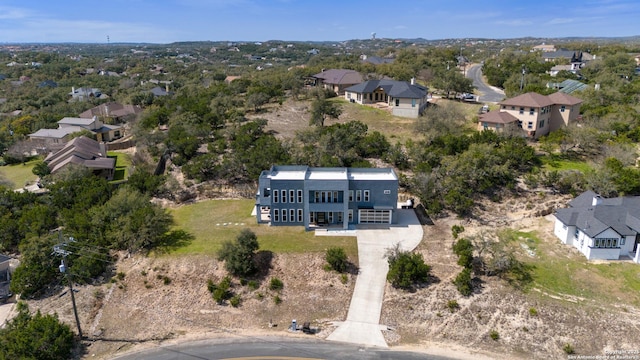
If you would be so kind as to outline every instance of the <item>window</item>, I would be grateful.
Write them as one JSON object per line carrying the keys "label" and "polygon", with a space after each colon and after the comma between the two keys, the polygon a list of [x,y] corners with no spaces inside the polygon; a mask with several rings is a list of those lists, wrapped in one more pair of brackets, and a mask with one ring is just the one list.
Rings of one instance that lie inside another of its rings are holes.
{"label": "window", "polygon": [[301,190],[297,190],[297,193],[298,203],[303,203],[303,191]]}
{"label": "window", "polygon": [[599,238],[601,239],[596,238],[595,240],[594,238],[594,248],[616,248],[620,246],[624,245],[624,238]]}
{"label": "window", "polygon": [[529,115],[534,115],[535,111],[535,109],[534,108],[530,108]]}
{"label": "window", "polygon": [[579,235],[580,230],[578,229],[576,229],[574,235],[574,236],[576,239],[580,236]]}
{"label": "window", "polygon": [[342,223],[343,221],[343,212],[338,212],[337,215],[337,221],[338,223]]}
{"label": "window", "polygon": [[269,188],[263,188],[263,196],[265,197],[269,197],[270,195],[271,189]]}
{"label": "window", "polygon": [[120,131],[115,131],[114,133],[114,137],[117,138],[121,137],[120,136]]}
{"label": "window", "polygon": [[389,190],[384,190],[384,194],[387,195],[391,194],[391,191]]}
{"label": "window", "polygon": [[289,212],[289,216],[290,222],[295,222],[295,209],[290,209]]}
{"label": "window", "polygon": [[315,191],[314,194],[314,201],[315,203],[319,203],[320,201],[320,193],[319,191]]}
{"label": "window", "polygon": [[362,190],[356,190],[356,202],[361,202],[362,200]]}
{"label": "window", "polygon": [[331,225],[333,223],[334,217],[334,212],[329,212],[328,215],[328,221]]}
{"label": "window", "polygon": [[545,124],[545,120],[544,119],[540,121],[540,128],[543,128]]}
{"label": "window", "polygon": [[314,212],[310,212],[309,215],[309,223],[314,223],[315,221],[315,214]]}
{"label": "window", "polygon": [[301,223],[302,221],[303,223],[303,210],[301,209],[297,209],[297,222]]}
{"label": "window", "polygon": [[520,107],[519,112],[519,114],[523,114],[524,112],[524,107]]}
{"label": "window", "polygon": [[486,130],[488,129],[488,123],[486,122],[481,123],[483,124],[483,129]]}
{"label": "window", "polygon": [[561,105],[560,111],[563,112],[565,112],[565,107],[566,109],[565,105]]}
{"label": "window", "polygon": [[287,203],[287,191],[285,190],[281,190],[281,202],[283,203]]}
{"label": "window", "polygon": [[350,209],[348,211],[348,222],[351,223],[353,222],[353,211],[354,210]]}
{"label": "window", "polygon": [[275,222],[279,222],[280,221],[279,217],[279,213],[280,213],[279,209],[274,209],[274,217],[273,221]]}
{"label": "window", "polygon": [[295,190],[289,190],[289,202],[291,203],[295,203]]}
{"label": "window", "polygon": [[354,192],[353,190],[349,190],[349,202],[353,202],[354,200]]}
{"label": "window", "polygon": [[338,191],[333,191],[333,202],[336,202],[337,203],[339,199],[338,195]]}
{"label": "window", "polygon": [[370,200],[370,191],[368,190],[364,190],[364,200],[365,202],[369,202]]}
{"label": "window", "polygon": [[515,110],[515,106],[511,106],[511,110]]}
{"label": "window", "polygon": [[625,244],[625,239],[623,236],[620,240],[620,246],[624,246]]}
{"label": "window", "polygon": [[416,106],[416,99],[412,99],[412,103],[411,106],[414,107]]}
{"label": "window", "polygon": [[400,104],[400,100],[399,99],[395,99],[395,106],[399,106]]}
{"label": "window", "polygon": [[279,201],[279,190],[273,190],[273,201],[274,203],[278,203]]}
{"label": "window", "polygon": [[533,127],[533,122],[529,121],[531,122],[528,122],[527,127],[528,129],[532,129]]}
{"label": "window", "polygon": [[287,218],[287,211],[288,210],[284,209],[282,211],[282,220],[283,222],[287,222],[288,221]]}

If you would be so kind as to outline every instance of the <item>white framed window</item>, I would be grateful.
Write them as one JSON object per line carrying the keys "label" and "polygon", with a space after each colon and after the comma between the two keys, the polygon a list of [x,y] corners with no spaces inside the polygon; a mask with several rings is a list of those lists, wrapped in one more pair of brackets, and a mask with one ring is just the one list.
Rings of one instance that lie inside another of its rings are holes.
{"label": "white framed window", "polygon": [[275,222],[279,222],[280,220],[280,216],[279,218],[280,213],[279,209],[274,209],[274,216],[273,221]]}
{"label": "white framed window", "polygon": [[362,200],[362,190],[356,190],[356,202],[361,202]]}
{"label": "white framed window", "polygon": [[522,107],[520,107],[519,112],[519,114],[523,114],[524,112],[524,108]]}
{"label": "white framed window", "polygon": [[289,202],[291,203],[295,203],[295,190],[289,190]]}
{"label": "white framed window", "polygon": [[416,99],[412,99],[412,103],[411,106],[414,107],[416,106]]}
{"label": "white framed window", "polygon": [[349,209],[348,212],[348,222],[351,223],[353,222],[353,215],[354,213],[352,209]]}
{"label": "white framed window", "polygon": [[298,203],[303,203],[303,191],[301,190],[297,190],[297,193]]}
{"label": "white framed window", "polygon": [[353,202],[354,200],[354,192],[353,190],[349,190],[349,202]]}
{"label": "white framed window", "polygon": [[273,190],[273,201],[274,203],[278,203],[279,201],[279,190]]}
{"label": "white framed window", "polygon": [[395,99],[395,105],[397,108],[400,104],[400,99]]}
{"label": "white framed window", "polygon": [[328,215],[328,221],[330,224],[333,223],[334,217],[334,212],[329,212]]}
{"label": "white framed window", "polygon": [[364,200],[365,202],[369,202],[370,200],[370,191],[368,190],[364,190]]}
{"label": "white framed window", "polygon": [[384,194],[387,195],[391,194],[391,190],[384,190]]}
{"label": "white framed window", "polygon": [[337,215],[337,221],[338,223],[342,223],[343,221],[343,212],[338,212]]}
{"label": "white framed window", "polygon": [[309,212],[309,222],[310,224],[315,222],[315,213],[313,212]]}
{"label": "white framed window", "polygon": [[336,203],[339,201],[338,191],[333,191],[333,202]]}
{"label": "white framed window", "polygon": [[303,210],[301,209],[297,209],[297,222],[301,223],[302,221],[303,223]]}
{"label": "white framed window", "polygon": [[282,212],[282,222],[287,222],[288,220],[287,213],[287,209],[283,209]]}
{"label": "white framed window", "polygon": [[290,222],[295,222],[295,209],[290,209],[289,212],[289,216]]}
{"label": "white framed window", "polygon": [[565,105],[561,105],[560,111],[563,112],[565,112],[566,106]]}
{"label": "white framed window", "polygon": [[287,190],[281,190],[281,202],[283,203],[287,203]]}
{"label": "white framed window", "polygon": [[533,122],[529,121],[531,122],[528,122],[527,127],[528,129],[532,129],[533,127]]}
{"label": "white framed window", "polygon": [[530,108],[529,115],[534,115],[535,111],[535,109],[534,108]]}
{"label": "white framed window", "polygon": [[624,246],[625,244],[625,239],[623,236],[620,240],[620,246]]}

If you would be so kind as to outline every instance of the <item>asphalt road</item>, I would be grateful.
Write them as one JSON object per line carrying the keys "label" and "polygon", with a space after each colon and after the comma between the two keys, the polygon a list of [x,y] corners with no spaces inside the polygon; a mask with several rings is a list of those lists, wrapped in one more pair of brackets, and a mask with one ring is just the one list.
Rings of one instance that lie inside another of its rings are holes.
{"label": "asphalt road", "polygon": [[505,98],[504,91],[485,83],[482,78],[482,66],[478,64],[475,64],[470,66],[467,70],[466,76],[473,80],[473,84],[477,89],[480,94],[479,98],[479,102],[487,103],[488,102],[496,103],[501,101]]}
{"label": "asphalt road", "polygon": [[283,338],[269,338],[265,337],[239,341],[227,340],[208,340],[168,346],[162,346],[149,350],[115,358],[119,360],[220,360],[226,359],[243,360],[261,360],[272,359],[287,360],[291,359],[304,360],[330,359],[341,360],[447,360],[454,359],[420,353],[402,352],[376,348],[370,348],[347,344],[343,344],[314,340],[298,340]]}

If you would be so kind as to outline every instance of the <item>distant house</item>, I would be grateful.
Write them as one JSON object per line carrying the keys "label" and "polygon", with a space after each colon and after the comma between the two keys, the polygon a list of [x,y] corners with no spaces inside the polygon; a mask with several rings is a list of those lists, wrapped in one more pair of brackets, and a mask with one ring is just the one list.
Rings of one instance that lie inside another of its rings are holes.
{"label": "distant house", "polygon": [[539,45],[533,46],[531,52],[539,51],[546,52],[555,52],[556,50],[555,46],[551,44],[543,44]]}
{"label": "distant house", "polygon": [[92,170],[95,175],[103,177],[109,180],[113,179],[115,167],[115,158],[111,158],[107,157],[105,145],[89,138],[81,136],[70,141],[60,150],[50,154],[44,159],[53,174],[72,164],[83,166]]}
{"label": "distant house", "polygon": [[68,142],[71,138],[71,134],[86,130],[96,134],[97,141],[112,141],[121,138],[123,134],[122,126],[105,124],[95,116],[91,118],[78,118],[66,117],[58,121],[58,129],[41,129],[29,135],[30,140],[40,140],[47,144],[58,144]]}
{"label": "distant house", "polygon": [[489,130],[499,132],[505,132],[516,131],[520,129],[519,124],[519,119],[507,112],[495,111],[497,112],[489,112],[479,115],[478,128],[477,126],[478,131]]}
{"label": "distant house", "polygon": [[577,80],[568,79],[558,83],[548,83],[547,88],[557,89],[561,92],[566,94],[570,94],[576,91],[581,91],[586,89],[589,86]]}
{"label": "distant house", "polygon": [[345,98],[349,101],[358,103],[363,105],[368,104],[383,103],[391,109],[393,115],[403,117],[417,118],[421,114],[428,104],[428,88],[417,84],[412,80],[411,82],[390,80],[370,80],[350,87],[345,89]]}
{"label": "distant house", "polygon": [[84,112],[79,115],[80,118],[92,118],[95,116],[102,118],[110,118],[120,122],[127,120],[129,118],[134,118],[143,111],[141,107],[134,105],[125,105],[115,102],[111,102],[99,105]]}
{"label": "distant house", "polygon": [[275,166],[261,173],[255,205],[257,223],[268,223],[272,226],[303,226],[307,229],[324,226],[346,229],[357,224],[390,224],[397,223],[398,177],[392,168],[316,168],[300,165],[298,166]]}
{"label": "distant house", "polygon": [[506,112],[517,118],[520,125],[526,132],[529,137],[536,139],[571,123],[579,119],[580,108],[582,100],[567,94],[559,92],[546,96],[534,92],[530,92],[503,101],[499,103],[501,112]]}
{"label": "distant house", "polygon": [[314,55],[316,55],[320,53],[320,50],[319,50],[315,48],[312,49],[307,51],[307,54]]}
{"label": "distant house", "polygon": [[395,59],[393,58],[380,57],[376,56],[370,56],[364,54],[360,56],[360,60],[365,63],[369,63],[375,65],[385,64],[389,64],[393,63]]}
{"label": "distant house", "polygon": [[158,86],[151,89],[150,91],[155,97],[159,97],[168,96],[173,94],[173,92],[167,91],[169,90]]}
{"label": "distant house", "polygon": [[605,260],[631,259],[640,264],[640,197],[636,196],[630,197],[622,197],[607,199],[602,198],[592,191],[587,191],[577,197],[570,202],[568,208],[558,210],[555,214],[556,219],[554,227],[554,233],[564,244],[574,246],[590,260],[600,259]]}
{"label": "distant house", "polygon": [[355,70],[339,69],[331,69],[327,70],[324,70],[320,73],[313,75],[312,77],[315,81],[315,85],[324,87],[326,89],[330,89],[339,95],[343,95],[346,88],[363,82],[363,78],[361,74]]}
{"label": "distant house", "polygon": [[47,80],[40,82],[38,85],[39,88],[47,88],[45,87],[53,88],[57,88],[58,86],[58,85],[55,81],[51,80]]}
{"label": "distant house", "polygon": [[94,88],[83,87],[79,88],[72,87],[72,91],[68,94],[72,100],[77,101],[86,101],[93,98],[106,98],[106,95],[103,95],[100,89]]}

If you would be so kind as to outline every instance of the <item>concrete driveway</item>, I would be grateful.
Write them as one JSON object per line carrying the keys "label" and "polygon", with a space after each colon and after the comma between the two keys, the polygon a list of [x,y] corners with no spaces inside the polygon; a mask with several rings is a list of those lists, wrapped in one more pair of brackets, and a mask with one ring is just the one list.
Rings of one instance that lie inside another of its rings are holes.
{"label": "concrete driveway", "polygon": [[422,241],[423,231],[413,209],[398,209],[398,223],[389,228],[369,229],[360,228],[356,229],[357,237],[359,264],[359,271],[346,321],[340,323],[336,330],[327,338],[328,340],[372,346],[388,347],[380,330],[386,330],[386,326],[379,324],[388,268],[388,264],[385,255],[389,249],[399,244],[401,249],[405,251],[413,250]]}

